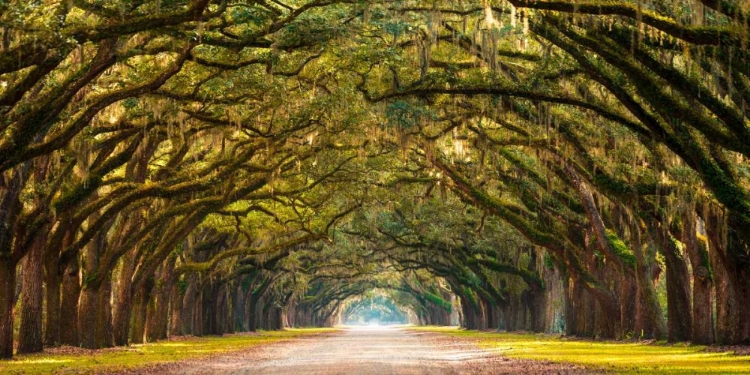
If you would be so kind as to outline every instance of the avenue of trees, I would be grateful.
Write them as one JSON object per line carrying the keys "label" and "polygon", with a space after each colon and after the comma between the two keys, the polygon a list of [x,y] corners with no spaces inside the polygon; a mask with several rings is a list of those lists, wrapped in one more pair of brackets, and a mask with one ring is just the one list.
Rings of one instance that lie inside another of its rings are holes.
{"label": "avenue of trees", "polygon": [[153,341],[177,335],[207,335],[288,327],[333,325],[362,314],[377,301],[380,316],[402,319],[405,312],[421,324],[450,324],[455,318],[466,328],[559,332],[582,337],[616,339],[660,339],[708,344],[750,344],[750,72],[750,0],[9,0],[0,2],[0,358],[61,345],[101,348]]}

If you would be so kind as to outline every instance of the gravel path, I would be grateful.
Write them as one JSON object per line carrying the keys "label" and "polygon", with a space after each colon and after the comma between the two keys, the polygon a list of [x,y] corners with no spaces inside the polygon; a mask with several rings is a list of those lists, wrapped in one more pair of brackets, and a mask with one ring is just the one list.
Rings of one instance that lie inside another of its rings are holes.
{"label": "gravel path", "polygon": [[152,369],[159,373],[184,374],[397,374],[508,374],[512,373],[557,374],[588,373],[584,368],[569,365],[544,362],[508,359],[478,347],[470,341],[457,339],[431,333],[424,333],[389,327],[358,327],[345,329],[336,334],[298,339],[202,361],[194,361],[172,364],[167,367]]}

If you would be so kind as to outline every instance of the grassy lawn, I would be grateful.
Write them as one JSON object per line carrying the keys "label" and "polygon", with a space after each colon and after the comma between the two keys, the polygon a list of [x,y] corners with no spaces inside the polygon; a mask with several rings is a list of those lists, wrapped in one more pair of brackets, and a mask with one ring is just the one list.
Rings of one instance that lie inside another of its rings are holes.
{"label": "grassy lawn", "polygon": [[416,330],[436,332],[462,338],[476,339],[481,347],[495,350],[507,357],[579,364],[587,367],[622,373],[699,374],[750,374],[750,356],[736,356],[731,353],[706,352],[704,346],[688,346],[683,344],[669,345],[651,345],[647,344],[603,342],[568,340],[546,335],[483,332],[460,330],[454,327],[412,327]]}
{"label": "grassy lawn", "polygon": [[122,369],[129,369],[161,363],[200,358],[244,349],[259,345],[296,337],[334,331],[335,329],[326,328],[320,329],[290,329],[283,331],[263,331],[256,335],[241,334],[218,337],[187,338],[182,340],[161,342],[95,351],[72,349],[73,353],[58,353],[56,349],[49,353],[41,353],[29,355],[19,355],[10,361],[0,360],[0,374],[37,374],[60,373],[91,373],[95,371],[112,371]]}

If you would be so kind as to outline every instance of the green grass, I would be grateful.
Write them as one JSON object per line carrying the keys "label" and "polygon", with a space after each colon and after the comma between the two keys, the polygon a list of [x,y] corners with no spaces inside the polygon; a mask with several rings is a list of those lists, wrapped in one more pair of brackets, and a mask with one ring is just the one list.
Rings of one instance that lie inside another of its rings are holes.
{"label": "green grass", "polygon": [[97,371],[111,371],[123,369],[130,369],[162,363],[199,358],[246,349],[254,346],[302,336],[334,331],[330,328],[316,328],[314,329],[289,329],[282,331],[263,331],[256,335],[231,335],[220,337],[212,337],[190,338],[174,341],[168,341],[96,351],[80,351],[75,349],[76,353],[65,354],[59,353],[42,353],[27,355],[19,355],[11,360],[0,360],[0,374],[38,374],[61,373],[91,373]]}
{"label": "green grass", "polygon": [[599,369],[620,373],[683,374],[750,374],[750,356],[737,356],[728,352],[706,352],[704,346],[691,346],[684,344],[671,345],[583,341],[566,339],[546,335],[484,332],[461,330],[454,327],[414,327],[415,330],[436,332],[458,337],[478,340],[480,347],[498,351],[501,355],[512,358],[543,360],[583,365],[592,369]]}

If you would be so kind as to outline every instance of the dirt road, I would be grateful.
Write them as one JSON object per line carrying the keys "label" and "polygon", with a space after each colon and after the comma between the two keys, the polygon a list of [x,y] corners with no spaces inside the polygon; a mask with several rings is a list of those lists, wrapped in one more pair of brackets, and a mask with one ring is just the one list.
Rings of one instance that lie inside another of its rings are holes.
{"label": "dirt road", "polygon": [[585,369],[573,366],[533,361],[511,360],[479,348],[471,342],[450,338],[435,334],[414,332],[398,328],[380,327],[356,327],[331,335],[299,339],[207,360],[174,364],[166,368],[156,369],[159,373],[188,374],[399,374],[465,374],[532,373],[559,374],[586,373]]}

